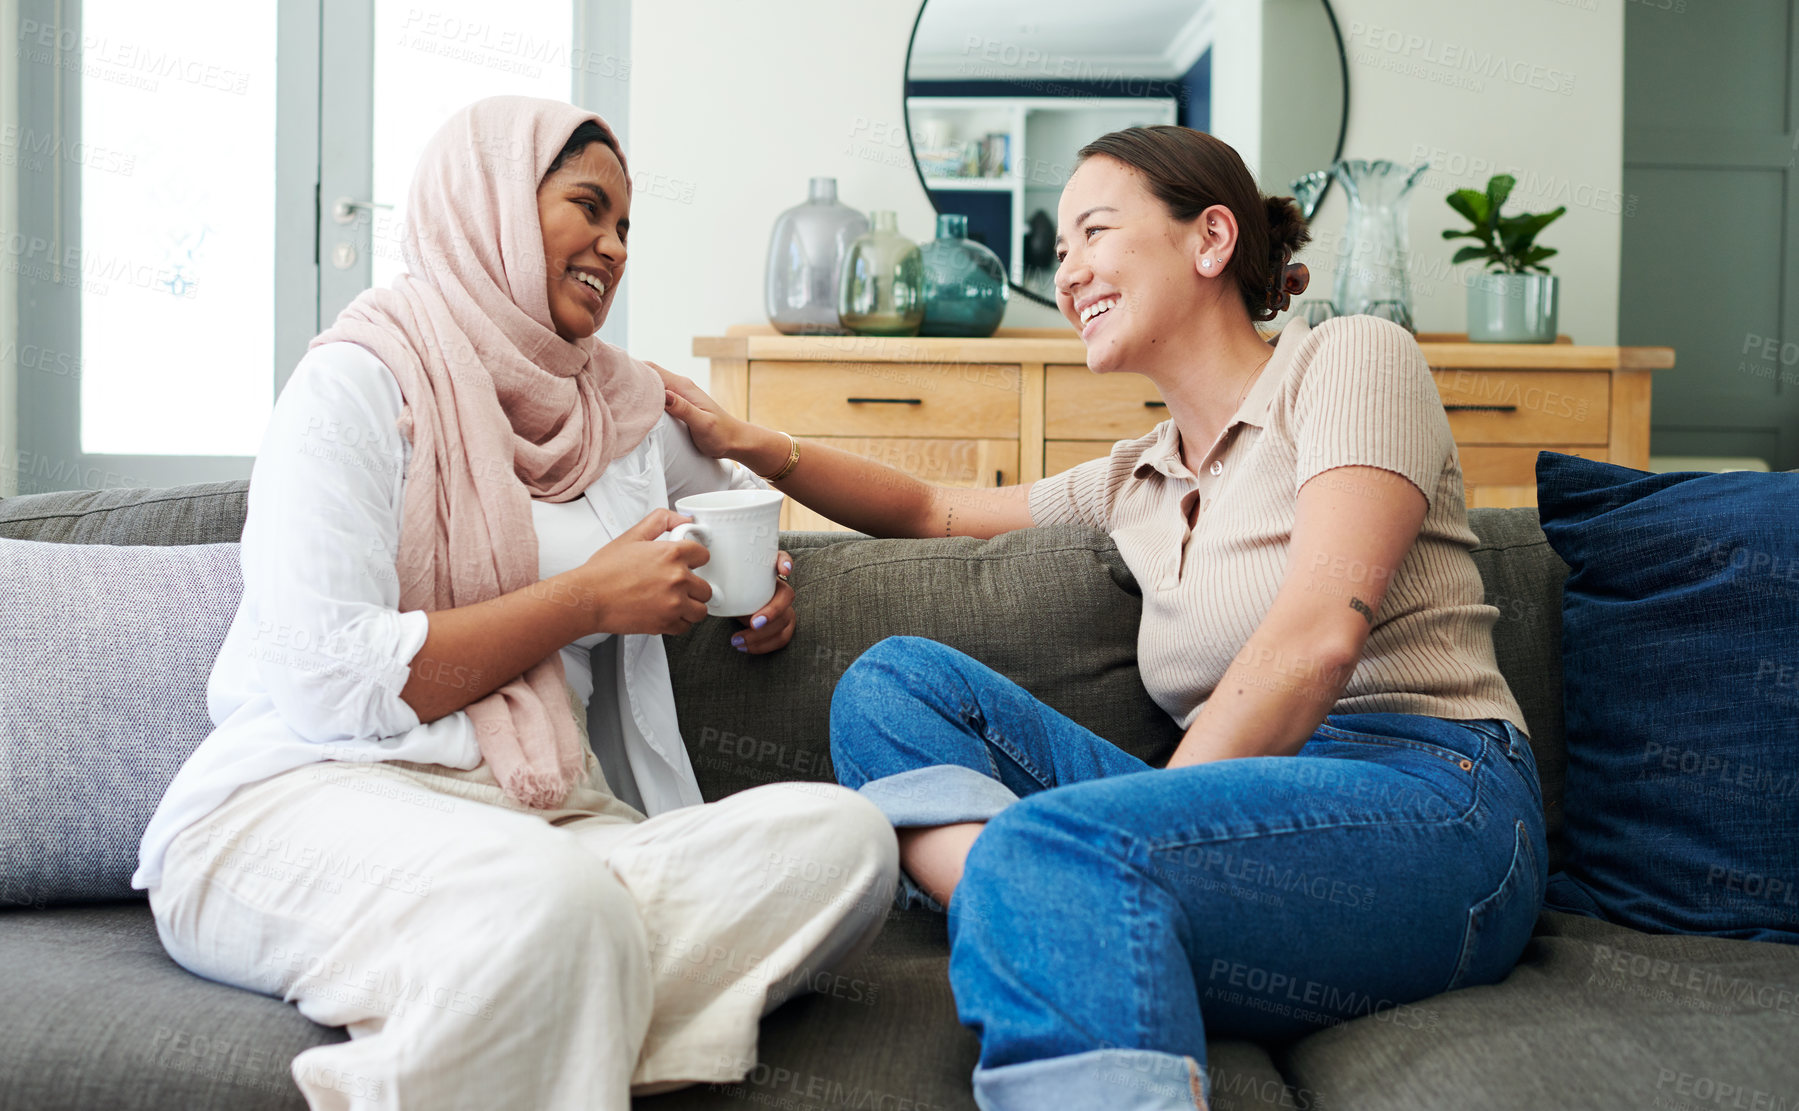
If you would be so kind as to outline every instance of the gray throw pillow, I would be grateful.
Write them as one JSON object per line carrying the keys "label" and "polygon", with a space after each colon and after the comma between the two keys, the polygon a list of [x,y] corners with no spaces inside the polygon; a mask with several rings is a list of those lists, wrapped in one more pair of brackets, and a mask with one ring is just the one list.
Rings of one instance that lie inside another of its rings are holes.
{"label": "gray throw pillow", "polygon": [[128,886],[142,832],[171,779],[188,755],[214,729],[206,707],[207,680],[243,593],[237,543],[153,547],[85,545],[0,539],[0,727],[0,906],[142,897]]}

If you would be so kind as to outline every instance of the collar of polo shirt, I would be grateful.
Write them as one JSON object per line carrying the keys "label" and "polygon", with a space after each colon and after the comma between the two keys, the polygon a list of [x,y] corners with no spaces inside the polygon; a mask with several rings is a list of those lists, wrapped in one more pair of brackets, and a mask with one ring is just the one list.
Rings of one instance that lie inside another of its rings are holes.
{"label": "collar of polo shirt", "polygon": [[[1303,344],[1310,328],[1304,319],[1294,318],[1281,331],[1275,351],[1226,427],[1225,432],[1240,423],[1263,429],[1268,408],[1294,352]],[[1157,427],[1157,440],[1142,453],[1134,470],[1135,476],[1141,478],[1153,470],[1169,477],[1189,477],[1180,457],[1180,434],[1171,418]]]}

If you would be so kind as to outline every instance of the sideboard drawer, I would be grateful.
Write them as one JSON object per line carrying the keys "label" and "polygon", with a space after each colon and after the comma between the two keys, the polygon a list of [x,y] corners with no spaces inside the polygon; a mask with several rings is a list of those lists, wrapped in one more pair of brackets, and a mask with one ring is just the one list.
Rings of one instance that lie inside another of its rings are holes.
{"label": "sideboard drawer", "polygon": [[749,421],[803,436],[893,436],[1015,439],[1019,438],[1021,371],[1017,365],[984,364],[831,363],[770,361],[753,363],[749,369]]}
{"label": "sideboard drawer", "polygon": [[1459,446],[1457,450],[1466,489],[1482,486],[1535,486],[1535,464],[1539,451],[1549,451],[1603,462],[1608,461],[1608,450],[1603,446],[1556,444],[1522,446],[1501,446],[1481,445]]}
{"label": "sideboard drawer", "polygon": [[1087,461],[1108,456],[1115,442],[1110,440],[1048,440],[1044,446],[1044,473],[1046,477],[1058,474]]}
{"label": "sideboard drawer", "polygon": [[1607,444],[1610,438],[1611,375],[1604,371],[1482,371],[1447,369],[1432,372],[1448,416],[1453,437],[1458,444]]}
{"label": "sideboard drawer", "polygon": [[1052,439],[1075,440],[1106,440],[1108,448],[1116,440],[1137,438],[1168,417],[1168,412],[1159,391],[1149,379],[1137,374],[1119,373],[1097,374],[1084,365],[1050,365],[1045,368],[1045,437]]}

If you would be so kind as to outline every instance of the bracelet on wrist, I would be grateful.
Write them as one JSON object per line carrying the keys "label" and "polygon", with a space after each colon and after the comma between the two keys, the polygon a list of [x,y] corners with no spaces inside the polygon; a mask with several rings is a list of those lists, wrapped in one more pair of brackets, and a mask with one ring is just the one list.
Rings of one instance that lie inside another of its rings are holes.
{"label": "bracelet on wrist", "polygon": [[784,466],[774,473],[769,475],[759,475],[763,480],[771,482],[778,481],[786,477],[797,465],[800,454],[800,448],[797,439],[785,431],[780,433],[788,438],[790,445],[790,451]]}

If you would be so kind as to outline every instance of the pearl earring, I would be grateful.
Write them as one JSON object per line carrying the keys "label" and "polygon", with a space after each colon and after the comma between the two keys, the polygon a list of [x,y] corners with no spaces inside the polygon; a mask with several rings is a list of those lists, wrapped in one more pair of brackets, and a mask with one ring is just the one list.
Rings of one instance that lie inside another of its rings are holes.
{"label": "pearl earring", "polygon": [[1210,258],[1202,260],[1202,268],[1209,270],[1212,265],[1212,261]]}

